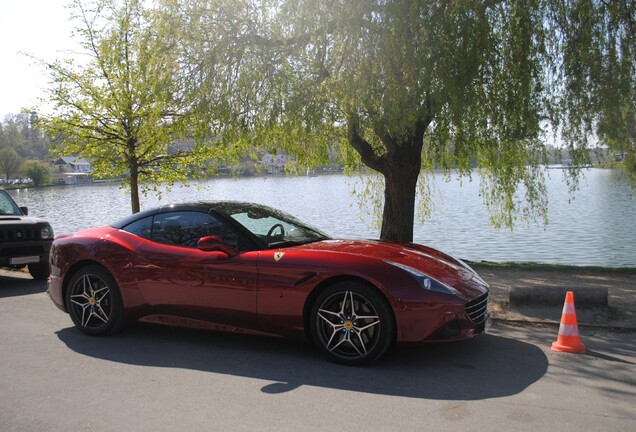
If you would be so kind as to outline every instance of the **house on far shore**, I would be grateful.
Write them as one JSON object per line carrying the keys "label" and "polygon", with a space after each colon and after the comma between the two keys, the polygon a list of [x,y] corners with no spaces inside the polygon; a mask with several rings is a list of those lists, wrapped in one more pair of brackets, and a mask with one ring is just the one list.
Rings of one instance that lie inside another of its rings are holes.
{"label": "house on far shore", "polygon": [[85,158],[78,158],[74,156],[62,156],[54,164],[54,176],[53,180],[55,184],[65,184],[69,185],[82,184],[88,184],[93,182],[90,176],[92,172],[91,165]]}
{"label": "house on far shore", "polygon": [[284,174],[288,164],[292,164],[295,162],[295,158],[284,153],[280,152],[275,154],[265,153],[261,158],[260,163],[265,169],[268,174]]}

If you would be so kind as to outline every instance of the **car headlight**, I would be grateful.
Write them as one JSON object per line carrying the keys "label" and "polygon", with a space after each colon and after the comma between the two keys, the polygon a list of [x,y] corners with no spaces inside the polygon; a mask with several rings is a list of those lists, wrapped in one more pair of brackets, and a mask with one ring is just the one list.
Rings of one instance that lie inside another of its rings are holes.
{"label": "car headlight", "polygon": [[53,239],[54,235],[53,230],[51,227],[42,227],[40,233],[40,238],[44,240]]}
{"label": "car headlight", "polygon": [[385,261],[386,263],[394,266],[403,270],[408,273],[425,289],[431,291],[447,294],[457,295],[459,293],[455,289],[441,282],[418,270],[408,266],[398,263],[390,261]]}
{"label": "car headlight", "polygon": [[474,278],[482,285],[489,287],[489,284],[486,282],[484,280],[472,267],[462,260],[458,258],[454,257],[452,258],[454,259],[464,267],[464,269],[468,271],[470,275],[470,279]]}

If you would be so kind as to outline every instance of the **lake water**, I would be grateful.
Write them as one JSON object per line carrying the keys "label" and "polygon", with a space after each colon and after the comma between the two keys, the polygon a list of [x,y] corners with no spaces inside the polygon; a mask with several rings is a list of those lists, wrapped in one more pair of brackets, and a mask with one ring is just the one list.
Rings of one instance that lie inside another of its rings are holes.
{"label": "lake water", "polygon": [[[423,222],[417,220],[413,240],[438,248],[461,258],[478,261],[526,261],[578,265],[596,265],[616,267],[636,267],[636,198],[619,170],[590,169],[585,171],[578,191],[570,196],[560,170],[548,170],[549,224],[545,227],[541,221],[519,224],[511,231],[507,229],[497,230],[490,226],[488,213],[479,196],[479,180],[458,182],[455,178],[447,183],[440,173],[431,176],[435,191],[434,208],[430,217]],[[154,193],[142,198],[142,210],[169,203],[197,200],[236,200],[263,203],[283,210],[335,237],[358,238],[377,238],[380,230],[373,226],[373,218],[358,206],[358,198],[352,195],[353,188],[360,189],[362,182],[360,178],[341,175],[327,175],[311,177],[280,177],[216,178],[186,187],[177,186],[169,190],[161,188],[161,197]],[[113,184],[96,184],[88,186],[68,186],[14,190],[9,192],[21,206],[28,206],[31,215],[48,219],[57,235],[93,226],[105,225],[131,213],[128,193]]]}

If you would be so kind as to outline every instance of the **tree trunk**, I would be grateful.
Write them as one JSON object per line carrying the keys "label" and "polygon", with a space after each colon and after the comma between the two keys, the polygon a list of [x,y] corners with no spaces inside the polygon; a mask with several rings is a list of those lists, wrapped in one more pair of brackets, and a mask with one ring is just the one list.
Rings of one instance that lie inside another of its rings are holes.
{"label": "tree trunk", "polygon": [[132,213],[134,214],[140,212],[139,187],[139,176],[140,164],[138,158],[136,157],[137,143],[138,143],[137,139],[133,137],[129,137],[127,141],[127,162],[130,175],[130,193]]}
{"label": "tree trunk", "polygon": [[389,161],[387,171],[383,173],[385,180],[384,205],[380,238],[383,240],[391,240],[401,242],[412,242],[413,236],[416,191],[418,178],[420,170],[420,157],[418,152],[417,158],[409,161],[402,161],[408,163],[396,163],[396,161]]}
{"label": "tree trunk", "polygon": [[429,115],[424,117],[415,123],[412,133],[398,140],[393,137],[382,128],[377,128],[374,132],[380,139],[386,151],[382,155],[377,154],[369,142],[364,139],[359,130],[359,119],[356,114],[351,114],[348,119],[348,133],[349,143],[361,156],[362,161],[365,165],[382,174],[385,179],[385,190],[383,216],[380,238],[384,240],[391,240],[401,242],[413,242],[413,231],[417,182],[421,168],[421,156],[424,134],[433,118]]}
{"label": "tree trunk", "polygon": [[385,134],[380,137],[388,151],[384,156],[384,164],[382,164],[380,172],[385,176],[385,187],[383,217],[380,238],[384,240],[391,240],[399,242],[412,242],[415,217],[415,204],[418,178],[421,170],[421,156],[424,134],[431,121],[430,116],[416,123],[412,134],[398,141]]}
{"label": "tree trunk", "polygon": [[131,200],[132,214],[140,212],[139,188],[139,181],[138,183],[139,175],[137,169],[131,170],[130,175],[130,196]]}

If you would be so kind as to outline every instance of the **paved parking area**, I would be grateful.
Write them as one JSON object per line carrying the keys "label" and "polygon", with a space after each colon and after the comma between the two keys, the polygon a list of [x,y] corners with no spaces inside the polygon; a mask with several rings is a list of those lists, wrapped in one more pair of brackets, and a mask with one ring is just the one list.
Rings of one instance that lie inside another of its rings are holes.
{"label": "paved parking area", "polygon": [[0,426],[1,431],[248,431],[347,430],[383,431],[508,430],[611,431],[636,430],[636,334],[587,330],[581,336],[589,351],[583,355],[556,353],[549,349],[556,336],[553,328],[496,326],[487,334],[465,343],[398,349],[370,367],[343,367],[322,359],[309,343],[145,325],[137,325],[111,337],[88,337],[73,328],[69,317],[56,309],[45,293],[45,286],[25,276],[17,278],[1,273],[0,278]]}

